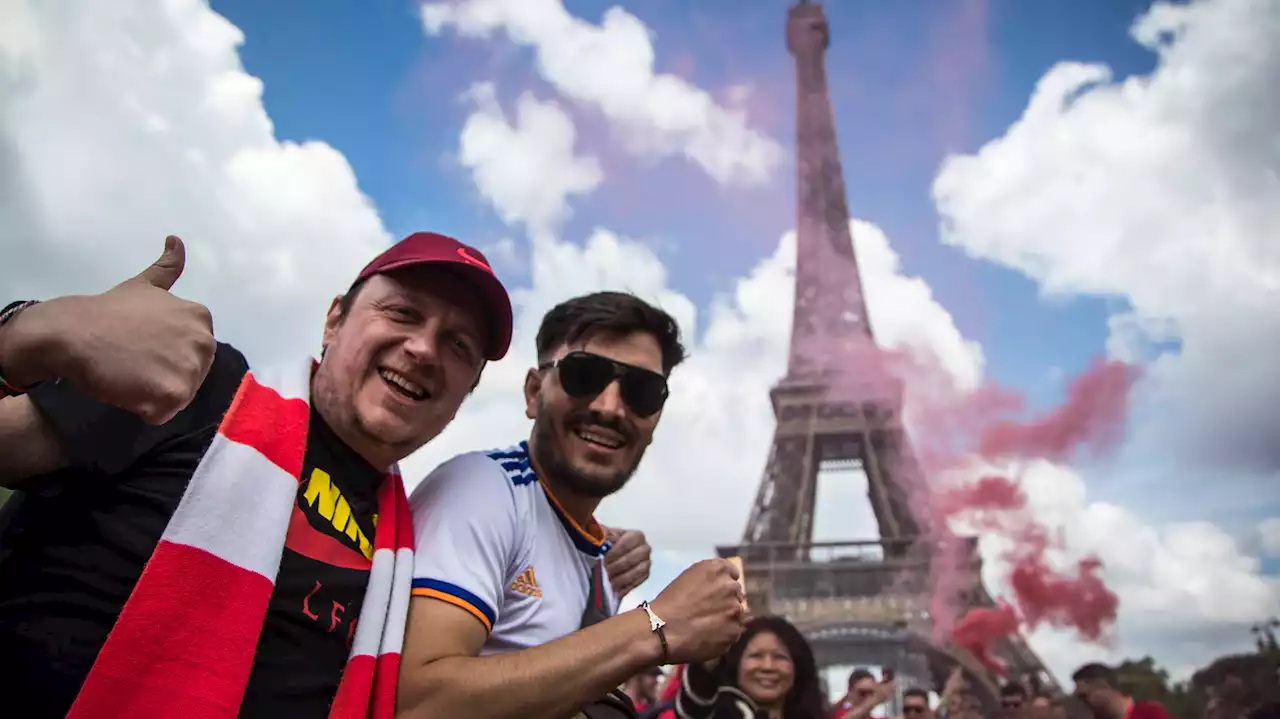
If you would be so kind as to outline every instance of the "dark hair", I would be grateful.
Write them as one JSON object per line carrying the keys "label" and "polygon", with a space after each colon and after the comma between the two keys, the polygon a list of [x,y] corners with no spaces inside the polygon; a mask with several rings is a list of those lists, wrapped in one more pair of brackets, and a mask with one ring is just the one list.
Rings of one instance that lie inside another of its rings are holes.
{"label": "dark hair", "polygon": [[346,293],[339,298],[338,305],[339,319],[345,319],[351,310],[360,291],[366,283],[367,278],[357,280],[353,283]]}
{"label": "dark hair", "polygon": [[921,698],[925,703],[927,708],[929,701],[928,692],[922,688],[914,687],[905,690],[902,695],[904,702],[907,698],[914,697]]}
{"label": "dark hair", "polygon": [[781,617],[773,616],[762,616],[751,620],[738,640],[726,653],[720,667],[719,684],[736,686],[741,660],[747,646],[753,637],[764,632],[775,634],[790,653],[794,671],[794,683],[784,700],[783,715],[789,719],[824,719],[826,711],[824,696],[814,655],[807,641],[793,625]]}
{"label": "dark hair", "polygon": [[852,687],[854,684],[863,679],[872,679],[874,682],[874,676],[870,671],[864,668],[855,668],[850,674],[847,681],[847,686]]}
{"label": "dark hair", "polygon": [[1024,699],[1028,698],[1028,693],[1026,689],[1021,683],[1015,681],[1003,685],[1000,689],[1000,697],[1008,697],[1017,696]]}
{"label": "dark hair", "polygon": [[1100,663],[1088,663],[1077,669],[1072,675],[1073,681],[1078,682],[1084,681],[1095,682],[1104,682],[1112,688],[1116,688],[1117,684],[1115,673],[1110,667]]}
{"label": "dark hair", "polygon": [[641,331],[650,334],[658,341],[662,356],[663,373],[668,374],[685,359],[685,349],[681,342],[679,327],[669,314],[629,293],[617,292],[598,292],[566,301],[554,307],[544,317],[536,339],[536,344],[539,360],[543,359],[558,347],[588,340],[599,335],[621,336]]}

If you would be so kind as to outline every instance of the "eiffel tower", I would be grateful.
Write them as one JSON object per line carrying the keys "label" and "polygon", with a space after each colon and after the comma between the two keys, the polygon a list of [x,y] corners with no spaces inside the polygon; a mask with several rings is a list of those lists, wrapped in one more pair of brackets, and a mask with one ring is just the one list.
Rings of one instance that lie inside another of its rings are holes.
{"label": "eiffel tower", "polygon": [[[797,84],[797,241],[795,304],[787,373],[770,393],[777,424],[769,458],[741,545],[717,548],[721,556],[742,556],[752,611],[786,616],[808,636],[821,666],[856,664],[892,668],[905,686],[939,689],[954,666],[962,666],[976,697],[992,712],[999,706],[997,681],[970,654],[950,644],[933,641],[927,594],[932,573],[918,518],[909,499],[905,480],[918,470],[901,418],[903,384],[880,369],[849,226],[850,219],[825,68],[829,27],[821,5],[801,0],[789,10],[786,35],[788,49],[795,56]],[[813,521],[819,470],[859,467],[867,477],[869,498],[881,537],[877,540],[813,543]],[[1015,638],[994,646],[994,655],[1027,683],[1054,692],[1058,687],[1039,659],[1021,639]],[[981,581],[976,539],[962,541],[962,606],[994,606]]]}

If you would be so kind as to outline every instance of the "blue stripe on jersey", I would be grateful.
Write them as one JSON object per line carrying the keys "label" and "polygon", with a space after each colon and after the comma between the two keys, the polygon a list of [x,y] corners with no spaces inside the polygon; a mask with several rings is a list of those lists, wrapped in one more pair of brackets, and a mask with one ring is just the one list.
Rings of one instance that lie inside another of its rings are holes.
{"label": "blue stripe on jersey", "polygon": [[488,452],[487,456],[497,462],[507,474],[515,486],[529,485],[537,480],[536,474],[532,470],[528,454],[528,445],[523,441],[514,447]]}
{"label": "blue stripe on jersey", "polygon": [[530,463],[528,458],[518,460],[514,459],[508,459],[498,460],[503,469],[509,472],[525,472],[530,470]]}
{"label": "blue stripe on jersey", "polygon": [[496,623],[496,613],[483,599],[471,592],[454,584],[444,581],[426,578],[414,578],[412,584],[413,589],[429,589],[455,597],[471,605],[481,612],[489,620],[490,628]]}

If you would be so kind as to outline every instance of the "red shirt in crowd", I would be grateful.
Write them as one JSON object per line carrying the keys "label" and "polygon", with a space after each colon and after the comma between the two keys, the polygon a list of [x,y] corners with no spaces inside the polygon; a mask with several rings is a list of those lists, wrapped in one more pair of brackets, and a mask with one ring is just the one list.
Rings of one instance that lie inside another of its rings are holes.
{"label": "red shirt in crowd", "polygon": [[1140,701],[1134,701],[1130,700],[1128,708],[1123,719],[1172,719],[1170,714],[1163,705],[1156,702]]}

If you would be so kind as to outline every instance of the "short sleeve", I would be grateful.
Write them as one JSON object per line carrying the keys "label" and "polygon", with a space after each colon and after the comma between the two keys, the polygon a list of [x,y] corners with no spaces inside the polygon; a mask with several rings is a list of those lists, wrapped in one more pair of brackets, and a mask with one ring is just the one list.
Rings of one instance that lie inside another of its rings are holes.
{"label": "short sleeve", "polygon": [[432,598],[461,607],[472,614],[491,632],[496,622],[512,559],[517,549],[517,516],[512,482],[500,466],[484,454],[476,453],[459,456],[441,465],[416,488],[410,499],[415,535],[413,595]]}
{"label": "short sleeve", "polygon": [[218,423],[227,410],[248,367],[244,356],[232,346],[219,343],[209,373],[191,403],[166,424],[157,426],[147,424],[136,415],[93,399],[67,381],[47,382],[32,389],[28,395],[35,407],[52,427],[62,446],[71,468],[107,475],[118,474],[156,447],[171,439],[187,435]]}

